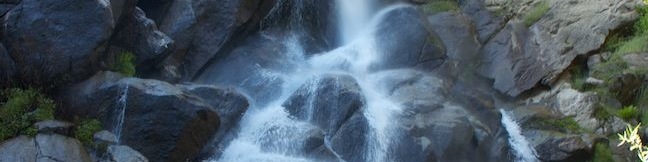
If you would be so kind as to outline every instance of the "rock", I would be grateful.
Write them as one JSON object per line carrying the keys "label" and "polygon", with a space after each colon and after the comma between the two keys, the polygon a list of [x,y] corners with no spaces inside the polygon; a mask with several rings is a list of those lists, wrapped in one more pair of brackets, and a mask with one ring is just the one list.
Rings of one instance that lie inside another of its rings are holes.
{"label": "rock", "polygon": [[592,93],[581,93],[576,90],[572,89],[562,89],[556,96],[557,107],[560,112],[565,116],[573,116],[575,121],[579,124],[580,127],[585,128],[589,130],[593,130],[597,129],[600,123],[594,116],[594,112],[598,103],[598,96]]}
{"label": "rock", "polygon": [[136,65],[143,67],[147,67],[151,68],[154,67],[168,56],[173,48],[174,42],[170,37],[158,30],[157,26],[153,20],[148,19],[143,11],[136,7],[133,12],[127,14],[123,20],[118,26],[112,40],[113,45],[121,47],[128,51],[132,51],[136,57]]}
{"label": "rock", "polygon": [[[638,17],[633,7],[639,1],[602,1],[594,2],[583,0],[575,1],[552,1],[548,2],[550,9],[538,22],[528,28],[517,21],[509,21],[507,25],[483,46],[483,58],[482,75],[494,79],[494,87],[498,90],[511,96],[516,96],[540,83],[544,85],[551,85],[562,71],[569,66],[574,58],[579,55],[583,55],[599,48],[604,42],[610,30],[615,29],[626,23],[633,21]],[[584,30],[581,26],[587,26],[591,27]]]}
{"label": "rock", "polygon": [[341,125],[351,118],[351,116],[365,106],[365,99],[362,95],[359,86],[353,77],[348,75],[330,75],[318,76],[312,79],[302,86],[287,100],[283,104],[287,111],[296,119],[309,122],[321,128],[329,138],[336,134]]}
{"label": "rock", "polygon": [[538,154],[538,158],[543,161],[560,161],[564,162],[575,161],[585,161],[591,157],[591,152],[592,148],[588,146],[585,142],[583,142],[582,138],[577,136],[566,136],[564,137],[553,137],[548,139],[544,142],[534,147]]}
{"label": "rock", "polygon": [[38,151],[33,153],[38,155],[37,161],[53,161],[86,162],[90,162],[91,160],[89,155],[86,151],[82,144],[76,139],[56,134],[49,135],[39,134],[35,137],[36,144]]}
{"label": "rock", "polygon": [[70,136],[72,133],[73,128],[73,124],[68,122],[61,121],[55,120],[48,120],[46,121],[42,121],[35,123],[36,128],[38,129],[38,133],[47,134],[54,134],[54,133],[66,136]]}
{"label": "rock", "polygon": [[38,150],[34,139],[26,136],[20,136],[15,138],[7,140],[2,142],[0,146],[0,161],[5,162],[36,162]]}
{"label": "rock", "polygon": [[461,7],[462,12],[471,19],[476,29],[477,38],[480,43],[484,43],[490,40],[493,35],[497,34],[502,27],[506,22],[505,17],[501,17],[496,15],[491,11],[488,10],[485,5],[491,0],[459,0],[458,2]]}
{"label": "rock", "polygon": [[114,162],[148,162],[148,159],[141,154],[135,150],[127,146],[119,145],[113,145],[108,147],[108,155],[110,159]]}
{"label": "rock", "polygon": [[125,21],[122,20],[125,19],[131,15],[129,14],[134,12],[138,1],[136,0],[110,0],[111,11],[112,11],[113,16],[113,20],[118,26]]}
{"label": "rock", "polygon": [[93,135],[94,142],[99,145],[106,145],[104,146],[114,145],[118,143],[118,141],[116,135],[106,130],[103,130],[98,132]]}
{"label": "rock", "polygon": [[16,66],[14,61],[7,51],[6,50],[4,46],[0,42],[0,88],[7,87],[12,83],[14,82],[14,77],[16,74]]}
{"label": "rock", "polygon": [[637,69],[644,69],[648,68],[648,53],[630,53],[622,56],[622,60],[626,63],[630,70]]}
{"label": "rock", "polygon": [[588,58],[587,62],[587,66],[589,69],[593,69],[594,68],[599,64],[602,62],[602,58],[601,54],[596,54],[594,55],[593,55],[589,57]]}
{"label": "rock", "polygon": [[604,81],[602,80],[591,77],[588,77],[585,81],[586,84],[592,85],[599,86],[604,84]]}
{"label": "rock", "polygon": [[431,71],[435,69],[443,63],[446,57],[443,45],[435,34],[427,20],[421,18],[418,11],[413,7],[403,7],[394,10],[387,13],[381,22],[376,27],[375,33],[380,33],[375,37],[376,48],[381,54],[381,58],[370,66],[371,71],[387,70],[391,69],[408,68],[415,68],[427,71]]}
{"label": "rock", "polygon": [[108,39],[112,33],[114,26],[110,5],[105,1],[69,0],[23,0],[20,4],[7,13],[4,18],[2,40],[16,64],[20,79],[25,83],[30,83],[38,85],[55,86],[85,79],[93,74],[99,68],[98,59],[103,53]]}
{"label": "rock", "polygon": [[446,54],[450,59],[459,60],[474,60],[478,57],[480,44],[473,33],[471,27],[472,23],[470,18],[462,14],[454,12],[444,12],[427,17],[427,19],[443,44],[445,49],[449,49]]}
{"label": "rock", "polygon": [[616,94],[615,97],[622,105],[633,105],[638,95],[642,89],[644,82],[643,82],[645,77],[641,74],[633,74],[627,73],[629,74],[623,74],[620,76],[614,76],[616,77],[612,82],[609,88],[609,93]]}
{"label": "rock", "polygon": [[[94,77],[81,83],[65,89],[60,95],[67,112],[73,112],[76,116],[97,118],[104,124],[104,128],[115,129],[113,124],[122,108],[119,99],[124,93],[126,98],[125,117],[121,137],[121,143],[129,146],[140,152],[152,161],[182,161],[195,158],[199,153],[217,133],[221,121],[216,109],[239,111],[247,108],[247,103],[243,100],[242,95],[235,93],[231,90],[217,89],[207,86],[193,85],[189,83],[181,85],[172,85],[163,81],[132,78],[124,78],[111,72],[101,72]],[[189,91],[196,91],[200,92],[202,88],[209,88],[205,92],[215,92],[211,95],[201,94],[209,98],[202,98]]]}
{"label": "rock", "polygon": [[330,143],[330,147],[333,152],[341,159],[345,161],[362,161],[365,159],[365,155],[364,149],[368,148],[369,144],[367,140],[367,135],[369,132],[369,124],[368,122],[361,113],[355,113],[350,119],[341,126],[335,135],[331,138]]}

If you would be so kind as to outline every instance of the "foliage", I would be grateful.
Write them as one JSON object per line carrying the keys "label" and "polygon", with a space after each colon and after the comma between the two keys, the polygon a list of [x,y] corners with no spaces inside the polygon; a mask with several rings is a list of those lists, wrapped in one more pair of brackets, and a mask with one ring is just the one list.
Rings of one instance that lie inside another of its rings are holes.
{"label": "foliage", "polygon": [[595,146],[594,151],[594,155],[592,161],[593,162],[614,162],[612,149],[611,151],[608,144],[604,143],[596,143]]}
{"label": "foliage", "polygon": [[525,15],[524,16],[522,19],[525,26],[529,27],[539,20],[548,12],[550,8],[548,3],[546,2],[542,2],[538,4]]}
{"label": "foliage", "polygon": [[613,116],[612,109],[610,106],[603,103],[599,103],[599,104],[594,111],[594,117],[599,120],[603,120],[604,121],[609,119]]}
{"label": "foliage", "polygon": [[434,14],[442,12],[451,11],[455,11],[459,10],[459,7],[457,2],[455,1],[457,0],[437,0],[428,3],[422,6],[422,9],[424,13],[429,14]]}
{"label": "foliage", "polygon": [[532,123],[531,121],[530,127],[536,129],[543,129],[556,130],[561,132],[574,133],[578,133],[583,131],[581,130],[583,130],[573,118],[574,117],[564,117],[566,118],[555,119],[547,118],[535,119]]}
{"label": "foliage", "polygon": [[632,106],[627,106],[617,112],[620,118],[621,117],[623,120],[628,121],[629,121],[638,117],[639,117],[639,111],[636,107],[631,105]]}
{"label": "foliage", "polygon": [[0,140],[4,140],[20,134],[35,135],[36,131],[33,125],[35,122],[54,119],[55,105],[53,101],[42,94],[38,90],[32,89],[21,89],[15,88],[7,91],[4,94],[8,96],[6,102],[2,103],[0,107],[0,126]]}
{"label": "foliage", "polygon": [[129,52],[125,52],[118,54],[111,68],[111,70],[118,72],[126,76],[134,76],[136,72],[135,65],[134,60],[135,62],[135,56],[133,53]]}
{"label": "foliage", "polygon": [[582,72],[584,71],[583,68],[579,67],[574,67],[569,70],[571,72],[571,76],[572,84],[573,88],[577,90],[582,91],[586,90],[588,88],[585,82],[587,75],[586,77],[586,73]]}
{"label": "foliage", "polygon": [[84,144],[88,146],[95,146],[93,139],[94,133],[101,131],[101,122],[95,119],[85,119],[76,122],[77,127],[74,132],[74,137],[76,138]]}
{"label": "foliage", "polygon": [[643,162],[648,162],[648,147],[644,146],[643,145],[640,135],[638,133],[640,126],[640,124],[635,127],[628,125],[623,133],[624,134],[618,134],[619,139],[621,142],[617,146],[621,146],[627,143],[630,147],[629,148],[630,151],[634,151],[636,150],[638,158]]}
{"label": "foliage", "polygon": [[[648,33],[648,16],[645,15],[648,15],[648,7],[638,7],[637,9],[640,15],[641,15],[637,21],[635,23],[633,27],[634,27],[635,33],[642,35]],[[645,3],[646,0],[644,0]]]}

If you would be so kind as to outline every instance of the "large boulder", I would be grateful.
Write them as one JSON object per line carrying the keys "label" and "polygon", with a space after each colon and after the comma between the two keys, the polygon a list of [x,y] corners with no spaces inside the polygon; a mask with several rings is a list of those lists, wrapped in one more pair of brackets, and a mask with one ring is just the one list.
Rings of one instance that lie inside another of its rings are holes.
{"label": "large boulder", "polygon": [[7,51],[4,46],[0,43],[0,87],[7,87],[14,81],[14,77],[16,73],[16,66],[14,61]]}
{"label": "large boulder", "polygon": [[119,145],[111,145],[113,146],[108,146],[107,151],[110,160],[114,162],[148,162],[148,159],[138,152],[127,146]]}
{"label": "large boulder", "polygon": [[592,140],[590,139],[585,139],[578,135],[566,135],[548,131],[531,130],[526,132],[525,135],[528,139],[532,139],[531,143],[535,148],[537,152],[538,158],[543,161],[562,161],[566,162],[571,161],[587,161],[591,155],[593,145],[587,143],[592,143],[585,140]]}
{"label": "large boulder", "polygon": [[4,141],[0,146],[0,161],[6,162],[19,161],[33,162],[36,161],[37,155],[37,148],[35,144],[35,139],[24,136],[20,136],[15,138]]}
{"label": "large boulder", "polygon": [[292,116],[299,120],[307,121],[318,126],[323,130],[327,136],[331,137],[336,134],[337,130],[348,120],[364,106],[366,101],[361,93],[360,88],[353,77],[348,75],[334,75],[330,74],[316,77],[303,85],[295,92],[291,96],[283,105]]}
{"label": "large boulder", "polygon": [[2,25],[3,30],[2,40],[16,64],[22,81],[39,85],[54,86],[73,81],[79,81],[92,75],[99,68],[98,59],[104,51],[108,39],[112,33],[114,23],[110,7],[107,1],[67,0],[24,0],[5,15],[5,20]]}
{"label": "large boulder", "polygon": [[[117,135],[121,143],[132,147],[153,161],[182,161],[195,158],[201,150],[216,134],[221,120],[214,107],[223,106],[218,109],[247,109],[247,104],[243,102],[242,96],[230,90],[216,89],[211,91],[221,91],[223,97],[232,97],[230,98],[221,98],[216,101],[225,101],[213,105],[207,100],[189,92],[190,90],[182,88],[188,86],[175,86],[162,81],[131,78],[124,78],[117,74],[109,72],[100,72],[94,77],[77,85],[71,87],[61,92],[61,100],[65,106],[65,111],[70,113],[68,117],[76,116],[97,118],[102,121],[104,128],[111,130],[122,129],[122,133]],[[123,126],[119,129],[119,120],[120,112],[124,112]],[[228,105],[229,101],[236,102]]]}
{"label": "large boulder", "polygon": [[596,130],[599,126],[599,122],[594,116],[594,112],[597,106],[598,102],[598,96],[592,93],[581,93],[576,90],[572,89],[562,89],[556,96],[557,108],[563,115],[568,116],[574,117],[574,120],[578,123],[580,127],[585,128],[591,130]]}
{"label": "large boulder", "polygon": [[[559,74],[579,55],[583,55],[600,48],[610,31],[636,19],[637,15],[633,7],[640,2],[636,0],[628,1],[597,1],[577,0],[575,1],[546,1],[549,9],[543,17],[528,28],[519,19],[513,19],[486,43],[483,48],[482,75],[494,79],[494,87],[498,90],[512,96],[516,96],[540,83],[544,85],[550,85],[557,79]],[[523,15],[535,7],[542,5],[544,2],[533,1],[537,3],[524,3],[523,5],[532,4],[521,9],[517,15]],[[589,27],[584,29],[583,25]]]}

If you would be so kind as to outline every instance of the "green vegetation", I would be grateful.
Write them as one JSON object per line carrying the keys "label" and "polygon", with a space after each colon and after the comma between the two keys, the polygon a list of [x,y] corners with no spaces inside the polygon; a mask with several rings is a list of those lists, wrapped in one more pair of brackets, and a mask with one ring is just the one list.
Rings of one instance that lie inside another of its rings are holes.
{"label": "green vegetation", "polygon": [[617,112],[619,117],[626,121],[630,121],[633,119],[637,119],[635,118],[639,117],[639,111],[636,107],[631,105],[632,106],[627,106]]}
{"label": "green vegetation", "polygon": [[567,133],[578,133],[583,131],[583,130],[573,118],[574,117],[567,117],[558,119],[546,118],[537,118],[532,121],[529,126],[529,127],[533,129],[537,129],[554,130]]}
{"label": "green vegetation", "polygon": [[133,53],[129,52],[124,52],[117,55],[117,56],[113,64],[110,69],[113,71],[118,72],[126,76],[134,76],[136,72],[135,65],[134,60],[135,62],[135,56]]}
{"label": "green vegetation", "polygon": [[421,7],[424,13],[427,14],[434,14],[442,12],[451,11],[455,11],[459,10],[459,6],[456,0],[434,0],[436,1],[432,1],[422,6]]}
{"label": "green vegetation", "polygon": [[101,131],[101,122],[95,119],[85,119],[75,122],[77,126],[77,127],[74,132],[74,136],[85,145],[94,147],[95,145],[94,141],[93,140],[94,133]]}
{"label": "green vegetation", "polygon": [[32,89],[22,89],[14,88],[3,93],[3,95],[8,96],[6,102],[2,103],[0,107],[0,126],[0,141],[19,135],[19,134],[32,135],[32,136],[36,134],[36,129],[33,125],[35,122],[54,119],[55,105],[53,101],[42,94],[38,90]]}
{"label": "green vegetation", "polygon": [[598,107],[594,110],[594,117],[599,120],[603,120],[604,121],[610,119],[613,115],[613,108],[603,103],[599,103]]}
{"label": "green vegetation", "polygon": [[588,88],[585,82],[587,76],[582,67],[573,67],[568,70],[571,74],[571,78],[572,82],[571,84],[573,88],[577,90],[582,91],[586,90]]}
{"label": "green vegetation", "polygon": [[607,143],[600,143],[600,142],[595,144],[594,152],[594,156],[592,160],[592,162],[614,162],[613,156],[613,152],[612,151]]}
{"label": "green vegetation", "polygon": [[550,8],[548,3],[546,2],[542,2],[538,4],[525,15],[522,18],[524,25],[525,25],[528,27],[529,27],[539,20],[548,12]]}

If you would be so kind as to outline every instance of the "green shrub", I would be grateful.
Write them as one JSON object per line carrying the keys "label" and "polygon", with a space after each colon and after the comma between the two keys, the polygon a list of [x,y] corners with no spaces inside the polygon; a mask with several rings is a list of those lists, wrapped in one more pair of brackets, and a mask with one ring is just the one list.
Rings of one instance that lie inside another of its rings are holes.
{"label": "green shrub", "polygon": [[459,7],[457,2],[455,1],[457,0],[436,0],[438,1],[433,1],[421,6],[422,9],[425,14],[432,14],[449,11],[455,11],[459,10]]}
{"label": "green shrub", "polygon": [[599,120],[603,120],[604,121],[610,119],[613,115],[612,107],[608,105],[603,103],[599,103],[595,110],[594,111],[594,117]]}
{"label": "green shrub", "polygon": [[594,151],[594,155],[592,161],[593,162],[614,162],[613,155],[613,153],[609,147],[608,144],[602,143],[596,143],[595,146]]}
{"label": "green shrub", "polygon": [[572,87],[577,90],[582,91],[586,90],[588,88],[585,83],[586,78],[587,76],[583,69],[584,68],[578,67],[572,67],[574,68],[570,68],[571,75]]}
{"label": "green shrub", "polygon": [[525,26],[529,27],[542,18],[549,10],[549,4],[546,2],[542,2],[538,4],[525,15],[522,18],[524,25],[527,25]]}
{"label": "green shrub", "polygon": [[620,109],[617,113],[619,117],[626,121],[629,121],[638,117],[639,115],[639,110],[634,106],[627,106],[622,109]]}
{"label": "green shrub", "polygon": [[638,7],[637,10],[638,11],[640,15],[639,19],[635,22],[634,27],[633,25],[636,34],[639,35],[647,34],[648,32],[648,7],[642,6],[644,7]]}
{"label": "green shrub", "polygon": [[23,89],[14,88],[3,93],[8,97],[6,101],[0,105],[0,126],[0,140],[5,140],[20,134],[35,135],[36,131],[32,124],[39,121],[54,119],[55,105],[53,101],[42,94],[38,90],[32,89]]}
{"label": "green shrub", "polygon": [[94,133],[101,131],[101,122],[95,119],[86,119],[75,122],[77,126],[74,132],[74,137],[76,138],[84,144],[88,146],[90,146],[94,147],[95,145],[93,139]]}
{"label": "green shrub", "polygon": [[533,120],[529,126],[530,128],[535,129],[554,130],[567,133],[578,133],[583,131],[583,130],[573,118],[574,117],[566,117],[564,118],[557,119],[549,118],[537,118]]}
{"label": "green shrub", "polygon": [[112,71],[118,72],[126,76],[134,76],[136,72],[135,65],[134,60],[135,62],[135,56],[133,53],[129,52],[125,52],[118,54],[111,68]]}

